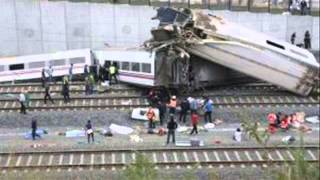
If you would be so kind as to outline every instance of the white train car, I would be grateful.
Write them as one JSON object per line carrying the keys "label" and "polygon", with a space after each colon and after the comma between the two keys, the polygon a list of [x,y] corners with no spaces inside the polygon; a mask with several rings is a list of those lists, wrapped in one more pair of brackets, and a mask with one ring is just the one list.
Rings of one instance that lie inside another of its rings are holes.
{"label": "white train car", "polygon": [[0,58],[0,82],[4,82],[11,81],[31,79],[41,78],[41,73],[43,68],[47,69],[51,65],[53,69],[53,76],[59,76],[68,75],[69,71],[70,64],[74,64],[73,67],[73,74],[78,74],[83,73],[84,68],[85,64],[89,65],[92,64],[91,59],[91,53],[90,49],[82,49],[78,50],[72,50],[64,51],[53,53],[33,55],[21,56],[4,58]]}
{"label": "white train car", "polygon": [[155,85],[155,53],[148,52],[144,50],[136,49],[123,49],[109,48],[104,50],[94,51],[95,57],[99,62],[102,66],[106,62],[112,63],[116,63],[119,69],[119,73],[118,77],[120,81],[137,85],[146,86],[150,86],[150,87]]}
{"label": "white train car", "polygon": [[[209,37],[200,43],[196,43],[187,50],[211,61],[251,76],[274,84],[301,95],[308,95],[316,84],[319,65],[312,53],[289,43],[271,37],[267,35],[241,26],[227,21],[219,17],[213,16],[207,16],[199,12],[193,13],[195,22],[194,28],[203,29],[203,31]],[[205,24],[210,24],[210,28],[205,28]],[[206,21],[202,21],[204,17],[209,17]]]}

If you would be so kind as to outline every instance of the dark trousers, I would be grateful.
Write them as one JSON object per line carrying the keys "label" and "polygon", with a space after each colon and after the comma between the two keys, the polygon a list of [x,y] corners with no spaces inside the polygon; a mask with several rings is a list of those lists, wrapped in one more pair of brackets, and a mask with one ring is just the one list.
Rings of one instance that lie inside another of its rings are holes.
{"label": "dark trousers", "polygon": [[212,119],[211,116],[212,112],[205,112],[205,121],[207,124],[208,120],[211,124],[212,123]]}
{"label": "dark trousers", "polygon": [[169,110],[169,114],[171,114],[175,115],[176,108],[174,107],[170,107]]}
{"label": "dark trousers", "polygon": [[183,121],[183,123],[186,123],[186,119],[187,113],[186,111],[180,111],[180,113],[179,122]]}
{"label": "dark trousers", "polygon": [[167,144],[169,144],[170,140],[170,136],[172,136],[172,142],[175,143],[175,130],[170,130],[169,128],[167,138]]}
{"label": "dark trousers", "polygon": [[155,128],[155,124],[153,120],[149,120],[149,129],[154,129]]}
{"label": "dark trousers", "polygon": [[42,138],[41,137],[40,135],[36,133],[36,129],[32,129],[32,138],[34,141],[36,137]]}
{"label": "dark trousers", "polygon": [[46,81],[45,78],[43,78],[41,79],[42,85],[43,89],[45,86]]}
{"label": "dark trousers", "polygon": [[197,124],[195,124],[194,123],[193,128],[190,134],[191,135],[195,132],[197,135],[198,133],[197,128]]}
{"label": "dark trousers", "polygon": [[52,103],[53,105],[54,103],[53,99],[52,99],[50,94],[48,93],[46,93],[44,97],[44,103],[46,104],[48,98]]}
{"label": "dark trousers", "polygon": [[24,102],[20,102],[21,106],[20,109],[20,113],[26,114],[26,107]]}
{"label": "dark trousers", "polygon": [[64,98],[64,103],[66,103],[70,102],[70,98],[69,93],[65,93],[63,94]]}
{"label": "dark trousers", "polygon": [[93,143],[94,141],[94,133],[89,133],[91,134],[87,134],[88,143],[90,143],[90,136],[92,140]]}
{"label": "dark trousers", "polygon": [[160,114],[160,118],[159,116],[160,120],[160,125],[163,125],[164,118],[164,114]]}
{"label": "dark trousers", "polygon": [[115,74],[110,74],[110,84],[111,84],[113,79],[114,79],[116,84],[118,83],[117,75]]}

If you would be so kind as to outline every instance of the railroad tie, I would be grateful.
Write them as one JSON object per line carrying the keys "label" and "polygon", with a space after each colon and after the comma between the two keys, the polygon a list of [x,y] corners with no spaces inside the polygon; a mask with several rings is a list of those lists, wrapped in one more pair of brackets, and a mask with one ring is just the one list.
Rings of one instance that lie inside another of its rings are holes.
{"label": "railroad tie", "polygon": [[[156,165],[158,163],[157,156],[155,152],[152,153],[153,157],[153,161]],[[158,166],[155,166],[155,169],[158,169]]]}
{"label": "railroad tie", "polygon": [[[215,151],[214,150],[214,154],[216,161],[220,162],[221,161],[219,156],[217,152]],[[219,166],[219,168],[223,168],[224,167],[221,163]]]}
{"label": "railroad tie", "polygon": [[[231,162],[231,157],[230,159],[229,155],[227,151],[224,151],[224,154],[227,160],[227,161]],[[230,167],[234,168],[235,167],[232,163],[230,166]]]}
{"label": "railroad tie", "polygon": [[[240,163],[241,159],[240,156],[238,152],[239,151],[234,151],[235,156],[238,162],[239,161]],[[241,164],[241,168],[245,168],[245,165],[243,164]]]}
{"label": "railroad tie", "polygon": [[[176,152],[173,152],[174,162],[178,163],[179,162],[178,157]],[[177,165],[176,168],[179,169],[181,168],[180,165]]]}
{"label": "railroad tie", "polygon": [[[252,159],[248,151],[245,151],[245,154],[248,160],[251,161],[252,161]],[[256,164],[255,165],[253,162],[252,167],[257,167]]]}
{"label": "railroad tie", "polygon": [[[193,153],[194,159],[198,164],[200,162],[199,159],[197,152],[194,151]],[[198,167],[199,169],[202,168],[201,164],[199,164]]]}
{"label": "railroad tie", "polygon": [[[168,163],[168,159],[166,153],[164,152],[161,154],[163,155],[163,159],[165,163]],[[169,169],[169,166],[167,165],[164,167],[167,169]]]}

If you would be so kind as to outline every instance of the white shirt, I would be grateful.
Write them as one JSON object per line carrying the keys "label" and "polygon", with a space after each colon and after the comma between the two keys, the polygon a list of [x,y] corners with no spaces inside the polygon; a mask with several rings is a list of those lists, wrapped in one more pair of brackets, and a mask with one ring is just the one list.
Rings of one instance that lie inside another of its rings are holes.
{"label": "white shirt", "polygon": [[25,102],[26,99],[24,94],[22,93],[20,93],[19,98],[20,103],[21,102]]}
{"label": "white shirt", "polygon": [[235,141],[240,142],[241,142],[241,138],[242,132],[240,131],[241,132],[237,131],[234,133],[234,137]]}

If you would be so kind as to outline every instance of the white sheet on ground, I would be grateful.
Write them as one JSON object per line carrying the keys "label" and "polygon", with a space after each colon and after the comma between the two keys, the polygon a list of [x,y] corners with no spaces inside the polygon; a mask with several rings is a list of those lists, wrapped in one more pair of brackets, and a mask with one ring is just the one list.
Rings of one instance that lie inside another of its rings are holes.
{"label": "white sheet on ground", "polygon": [[[175,145],[181,147],[191,147],[191,141],[176,141]],[[204,143],[201,139],[200,144],[200,146],[204,146]]]}
{"label": "white sheet on ground", "polygon": [[189,128],[186,126],[180,126],[177,128],[177,132],[184,132],[188,131]]}
{"label": "white sheet on ground", "polygon": [[70,131],[66,131],[66,137],[84,137],[86,135],[84,130],[68,130]]}
{"label": "white sheet on ground", "polygon": [[133,129],[129,127],[125,126],[121,126],[116,124],[111,124],[109,127],[112,133],[115,133],[125,135],[131,134],[133,131]]}
{"label": "white sheet on ground", "polygon": [[311,117],[307,117],[305,120],[309,123],[315,124],[319,123],[319,117],[317,116],[313,116]]}
{"label": "white sheet on ground", "polygon": [[215,124],[211,123],[206,123],[204,126],[205,129],[209,131],[213,131],[215,127]]}

